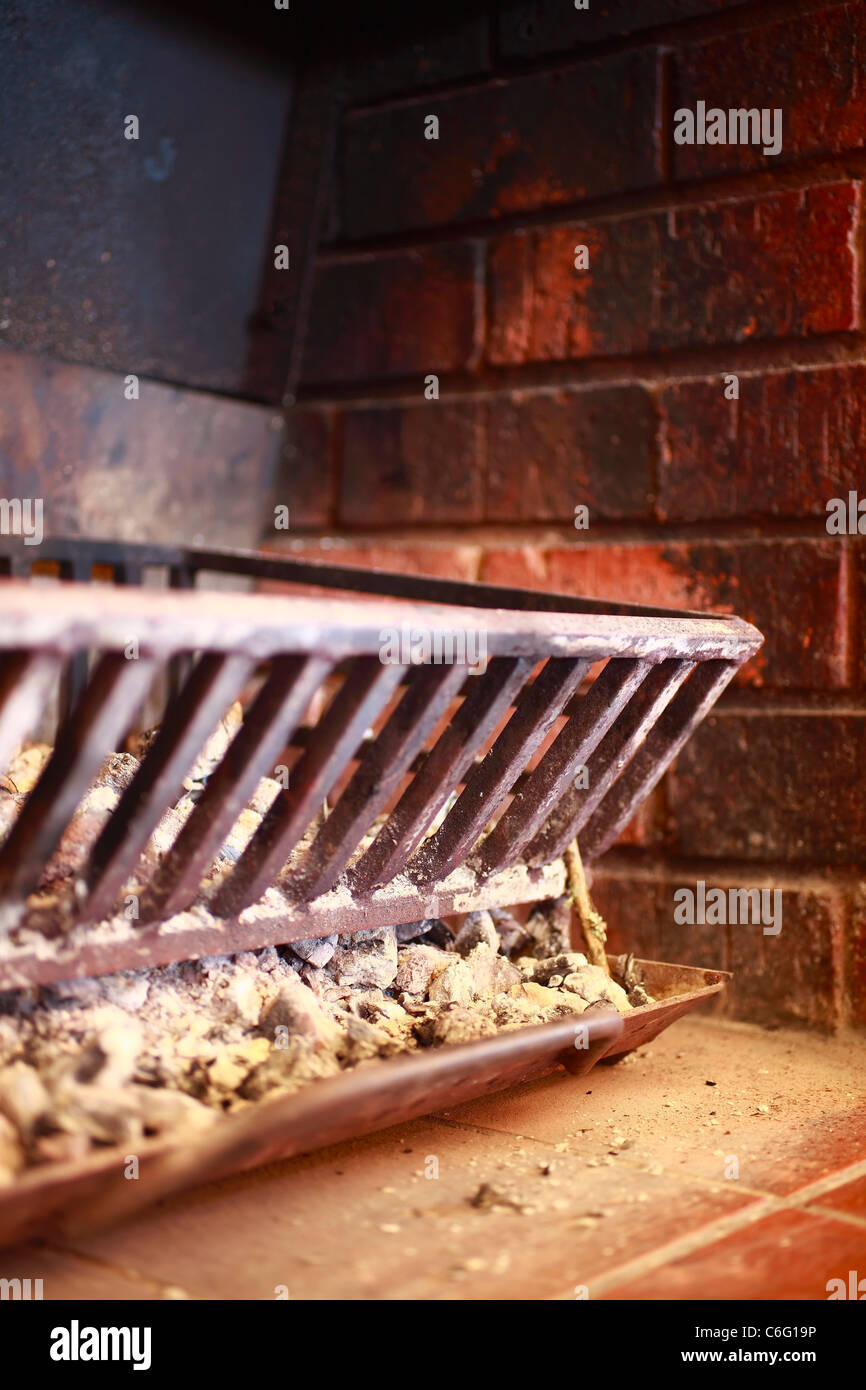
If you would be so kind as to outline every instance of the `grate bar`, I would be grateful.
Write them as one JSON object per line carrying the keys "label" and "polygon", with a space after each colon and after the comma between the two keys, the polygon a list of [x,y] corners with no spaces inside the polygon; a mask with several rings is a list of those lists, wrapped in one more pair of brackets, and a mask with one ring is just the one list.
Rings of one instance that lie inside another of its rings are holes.
{"label": "grate bar", "polygon": [[113,567],[112,582],[118,585],[140,585],[143,581],[143,570],[141,565],[132,560],[125,560],[115,563]]}
{"label": "grate bar", "polygon": [[451,791],[461,783],[478,750],[493,733],[531,672],[533,663],[527,659],[494,657],[483,676],[477,678],[453,719],[427,757],[416,770],[416,774],[381,831],[350,877],[352,893],[363,893],[387,881],[402,871],[427,828],[441,809]]}
{"label": "grate bar", "polygon": [[437,833],[416,855],[410,867],[413,882],[424,886],[444,880],[472,848],[535,751],[546,737],[566,703],[575,693],[591,665],[590,661],[550,658],[532,684],[525,687],[505,728],[482,762],[468,778],[460,795]]}
{"label": "grate bar", "polygon": [[29,892],[36,886],[71,817],[106,756],[118,744],[127,727],[131,714],[146,696],[153,674],[153,663],[146,659],[126,660],[122,654],[108,653],[99,660],[92,676],[68,722],[62,727],[56,746],[38,782],[12,828],[0,854],[0,895],[15,913]]}
{"label": "grate bar", "polygon": [[614,842],[630,820],[638,806],[650,793],[739,669],[737,662],[709,661],[701,664],[660,717],[637,756],[604,798],[586,825],[581,845],[582,856],[587,860],[598,857]]}
{"label": "grate bar", "polygon": [[479,870],[485,876],[495,873],[514,862],[548,819],[561,799],[570,789],[580,768],[625,708],[653,667],[647,662],[614,659],[609,661],[547,752],[516,792],[510,804],[482,846],[479,858]]}
{"label": "grate bar", "polygon": [[39,713],[47,703],[61,670],[61,662],[53,654],[37,650],[8,652],[0,661],[0,772],[4,769],[22,741],[31,733]]}
{"label": "grate bar", "polygon": [[358,658],[324,715],[313,729],[306,750],[292,771],[289,787],[280,793],[239,859],[229,879],[217,895],[215,909],[221,916],[239,912],[261,897],[283,867],[360,744],[364,734],[386,706],[400,680],[401,667],[382,663],[375,657]]}
{"label": "grate bar", "polygon": [[645,740],[661,713],[694,668],[693,662],[669,658],[655,666],[632,701],[595,750],[588,763],[588,788],[575,787],[563,797],[549,821],[529,845],[527,857],[530,864],[545,862],[548,855],[557,858],[564,852]]}
{"label": "grate bar", "polygon": [[336,883],[364,834],[399,786],[411,763],[455,697],[465,677],[465,666],[456,664],[419,666],[410,684],[349,783],[331,815],[321,828],[307,855],[299,877],[297,888],[311,898],[318,896]]}
{"label": "grate bar", "polygon": [[[17,922],[25,892],[63,870],[54,853],[106,754],[119,749],[145,698],[163,703],[170,677],[178,680],[149,753],[86,857],[92,821],[70,830],[76,864],[85,856],[86,916],[50,945],[54,972],[75,970],[100,943],[90,924],[106,916],[133,870],[147,912],[171,917],[167,927],[134,925],[116,939],[118,967],[212,951],[231,939],[283,940],[393,921],[486,901],[498,904],[534,901],[563,869],[559,856],[576,829],[588,859],[612,842],[740,665],[758,650],[762,636],[740,620],[296,561],[272,556],[48,537],[35,569],[59,568],[62,582],[48,586],[15,578],[0,580],[0,755],[14,751],[31,711],[65,693],[71,705],[41,779],[24,802],[0,849],[0,902],[7,925]],[[281,741],[293,770],[237,861],[206,891],[215,922],[178,916],[201,892],[205,875]],[[457,663],[380,662],[383,628],[409,632],[419,626],[443,643],[457,632],[483,634],[490,663],[480,676]],[[266,664],[238,734],[215,749],[205,790],[185,818],[171,812],[188,768],[248,676]],[[349,591],[330,597],[203,591],[208,572]],[[0,945],[0,979],[14,978],[15,960],[44,951],[13,937]],[[0,574],[30,573],[31,555],[0,537]],[[313,692],[337,691],[311,730],[316,693],[303,705],[301,685]],[[130,632],[136,633],[147,660],[124,660]],[[156,565],[169,587],[137,583]],[[601,661],[605,669],[585,695],[583,679]],[[32,930],[54,931],[47,907]],[[584,763],[590,772],[590,787],[572,785]],[[92,583],[107,568],[114,583]]]}
{"label": "grate bar", "polygon": [[227,753],[206,784],[203,793],[161,865],[154,891],[147,905],[148,918],[157,915],[167,917],[189,906],[199,891],[203,875],[213,861],[264,772],[271,768],[332,666],[324,658],[292,656],[276,660]]}
{"label": "grate bar", "polygon": [[[58,696],[58,721],[61,725],[69,716],[80,698],[87,683],[89,666],[87,651],[80,651],[75,653],[67,663],[61,678]],[[91,579],[93,566],[90,558],[85,555],[61,560],[59,567],[60,579],[84,584]]]}
{"label": "grate bar", "polygon": [[120,892],[137,865],[142,851],[165,811],[178,799],[184,777],[235,697],[253,665],[248,657],[204,652],[180,692],[170,704],[152,746],[94,846],[87,875],[88,895],[82,916],[84,920],[98,920],[109,914]]}

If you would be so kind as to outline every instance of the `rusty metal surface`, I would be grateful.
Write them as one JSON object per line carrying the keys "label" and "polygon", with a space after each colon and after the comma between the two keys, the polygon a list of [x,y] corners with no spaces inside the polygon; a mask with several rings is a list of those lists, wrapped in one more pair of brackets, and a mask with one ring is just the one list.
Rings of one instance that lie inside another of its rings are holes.
{"label": "rusty metal surface", "polygon": [[252,670],[252,662],[244,656],[205,652],[195,665],[183,687],[171,701],[152,746],[107,823],[91,854],[86,876],[87,898],[81,915],[92,922],[109,915],[126,881],[134,872],[140,855],[168,805],[174,805],[182,793],[183,777]]}
{"label": "rusty metal surface", "polygon": [[292,651],[321,651],[336,661],[360,655],[377,655],[383,644],[382,632],[421,630],[440,643],[457,631],[483,634],[489,656],[523,656],[589,663],[621,656],[657,662],[675,656],[694,660],[737,660],[760,645],[755,629],[735,619],[668,619],[611,615],[509,612],[428,604],[422,611],[410,602],[380,602],[221,593],[217,596],[195,591],[174,592],[68,584],[49,590],[15,581],[5,586],[0,617],[0,650],[29,644],[70,656],[84,647],[122,651],[133,632],[142,650],[156,658],[205,649],[225,653],[240,652],[262,661]]}
{"label": "rusty metal surface", "polygon": [[587,786],[577,785],[565,791],[543,828],[531,842],[527,850],[527,861],[532,864],[543,863],[564,853],[566,849],[642,746],[660,716],[684,681],[695,668],[695,662],[671,657],[657,663],[637,689],[632,699],[613,723],[590,757],[587,766]]}
{"label": "rusty metal surface", "polygon": [[227,756],[207,782],[199,802],[162,861],[149,905],[153,915],[167,918],[193,900],[203,876],[257,786],[260,767],[275,765],[289,730],[295,727],[330,669],[330,663],[314,656],[277,658]]}
{"label": "rusty metal surface", "polygon": [[[622,1032],[605,1054],[605,1059],[613,1059],[650,1042],[674,1021],[706,1000],[722,992],[731,978],[730,972],[634,958],[633,964],[656,1003],[632,1009],[624,1018]],[[613,971],[621,958],[608,956]]]}
{"label": "rusty metal surface", "polygon": [[[208,569],[306,583],[309,566],[228,553],[48,540],[38,556],[79,577],[107,564],[114,584],[4,582],[0,607],[0,741],[11,747],[26,734],[27,693],[60,673],[76,680],[52,756],[0,849],[0,986],[242,949],[310,936],[554,896],[563,883],[559,857],[576,831],[587,825],[586,859],[591,859],[629,817],[739,664],[757,650],[761,635],[735,618],[657,615],[643,610],[606,613],[575,599],[538,611],[494,604],[501,591],[431,581],[423,604],[405,596],[406,576],[374,575],[369,595],[366,573],[326,568],[333,598],[212,592],[195,587]],[[35,950],[27,904],[104,757],[119,748],[155,678],[169,674],[175,682],[160,729],[94,843],[83,845],[74,904],[66,903],[61,939]],[[239,732],[221,751],[202,795],[168,849],[154,850],[152,837],[182,793],[183,780],[219,720],[246,687],[248,707]],[[296,750],[289,780],[214,878],[210,869],[254,789],[288,747]],[[486,670],[449,657],[415,664],[405,650],[382,657],[387,634],[420,632],[438,640],[469,633],[487,652]],[[126,584],[154,564],[171,574],[171,587],[161,590]],[[131,884],[144,900],[140,920],[124,923],[118,912]],[[5,543],[0,552],[19,574],[23,547]],[[574,786],[576,770],[586,761],[590,785]],[[133,636],[137,657],[125,659]]]}
{"label": "rusty metal surface", "polygon": [[490,737],[531,673],[531,663],[525,658],[495,658],[481,678],[477,679],[437,743],[417,769],[410,785],[352,874],[350,887],[357,893],[378,886],[402,870],[428,827],[441,809],[452,790],[463,782],[477,751]]}
{"label": "rusty metal surface", "polygon": [[273,887],[264,901],[240,914],[216,920],[194,909],[157,924],[122,922],[94,930],[83,923],[48,943],[14,935],[0,942],[0,990],[103,974],[219,954],[229,954],[292,941],[420,920],[426,916],[451,916],[482,908],[507,907],[559,897],[565,891],[566,875],[561,860],[536,871],[519,865],[482,883],[463,874],[438,887],[434,895],[417,891],[403,878],[374,894],[352,897],[334,891],[310,902],[295,902]]}
{"label": "rusty metal surface", "polygon": [[215,906],[218,914],[232,913],[257,900],[280,871],[364,737],[364,733],[392,697],[400,672],[365,655],[355,662],[330,707],[315,728],[290,784],[277,798],[239,860],[229,882],[217,898]]}
{"label": "rusty metal surface", "polygon": [[[113,4],[100,0],[30,0],[0,8],[0,219],[4,234],[0,289],[4,310],[0,339],[22,350],[223,392],[243,390],[261,266],[269,250],[269,222],[291,91],[291,64],[260,42],[214,42],[211,14],[194,22],[176,5],[155,14],[150,6]],[[128,113],[139,119],[139,139],[126,139],[123,126]]]}
{"label": "rusty metal surface", "polygon": [[59,680],[62,668],[60,660],[51,653],[36,649],[7,652],[0,667],[0,767],[5,767],[19,745],[31,730],[33,722],[33,711],[42,709],[48,702],[52,688]]}
{"label": "rusty metal surface", "polygon": [[10,913],[23,906],[25,896],[35,888],[46,864],[108,750],[119,745],[133,713],[146,693],[154,670],[148,659],[128,661],[118,652],[106,652],[101,658],[81,699],[58,740],[37,785],[14,824],[0,851],[0,926],[8,926]]}
{"label": "rusty metal surface", "polygon": [[642,747],[588,820],[582,839],[583,852],[588,860],[598,857],[612,844],[631,819],[636,809],[657,784],[684,745],[739,669],[740,662],[708,660],[701,664],[684,686],[680,688],[648,734]]}
{"label": "rusty metal surface", "polygon": [[315,254],[322,237],[333,171],[339,115],[343,97],[343,79],[340,65],[326,62],[298,74],[294,86],[291,120],[277,178],[269,246],[285,245],[289,248],[291,273],[276,267],[274,255],[265,254],[259,297],[246,372],[245,394],[266,400],[292,405],[301,372],[316,267]]}
{"label": "rusty metal surface", "polygon": [[[504,608],[500,592],[449,584],[427,587],[423,603],[403,576],[373,576],[378,598],[363,593],[367,575],[326,568],[332,599],[210,592],[195,587],[209,569],[256,576],[258,558],[140,547],[48,541],[38,556],[79,579],[106,564],[115,583],[0,581],[0,744],[5,756],[22,740],[52,682],[65,681],[68,697],[52,755],[0,847],[0,989],[12,989],[321,936],[560,897],[567,885],[559,850],[564,834],[585,823],[588,860],[616,834],[740,664],[760,645],[760,634],[737,619],[605,611],[573,601],[532,611],[530,595]],[[114,1153],[31,1172],[0,1194],[0,1241],[67,1232],[118,1220],[147,1202],[211,1179],[368,1132],[565,1066],[578,1072],[642,1043],[722,986],[722,974],[642,963],[657,1003],[620,1015],[585,1015],[365,1067],[225,1120],[202,1140],[144,1142],[141,1155],[148,1182],[125,1184]],[[157,677],[170,676],[164,720],[99,834],[83,850],[72,917],[46,925],[27,903],[104,757],[119,746],[150,686]],[[170,845],[155,854],[151,832],[176,803],[183,781],[217,721],[239,694],[246,700],[245,715]],[[484,634],[487,668],[382,659],[383,633]],[[220,876],[210,880],[211,865],[256,788],[291,749],[291,773],[240,853],[221,858]],[[131,879],[144,885],[141,918],[110,915]],[[265,560],[268,577],[308,584],[309,567]],[[170,586],[161,591],[132,584],[153,564],[167,571]],[[33,557],[6,543],[7,573],[26,574]],[[592,772],[589,791],[573,788],[575,770],[584,759]],[[587,1047],[575,1047],[577,1033],[588,1027]]]}
{"label": "rusty metal surface", "polygon": [[353,853],[399,786],[405,772],[451,704],[464,677],[464,670],[460,665],[444,666],[418,666],[408,689],[404,693],[332,811],[319,830],[300,867],[293,890],[302,897],[313,899],[333,887]]}
{"label": "rusty metal surface", "polygon": [[[42,497],[46,532],[114,538],[91,549],[81,543],[62,549],[54,557],[82,567],[82,578],[89,579],[94,556],[109,555],[124,574],[123,582],[136,582],[142,552],[132,546],[121,555],[116,542],[151,539],[169,543],[196,536],[213,545],[253,545],[262,531],[266,502],[279,466],[282,443],[282,418],[274,408],[140,379],[138,400],[125,399],[125,372],[102,371],[86,365],[66,364],[0,349],[0,451],[4,497]],[[22,569],[45,552],[44,547],[17,547]]]}
{"label": "rusty metal surface", "polygon": [[474,768],[450,813],[429,844],[420,851],[410,870],[414,882],[425,887],[447,876],[473,848],[487,823],[501,805],[520,774],[552,728],[563,707],[575,692],[589,669],[590,661],[551,658],[532,684],[525,687],[516,703],[514,713],[499,738],[478,767]]}
{"label": "rusty metal surface", "polygon": [[609,662],[546,753],[518,788],[508,808],[482,846],[479,865],[483,874],[491,873],[513,862],[553,813],[563,797],[571,790],[586,759],[624,709],[652,668],[648,663],[613,659]]}

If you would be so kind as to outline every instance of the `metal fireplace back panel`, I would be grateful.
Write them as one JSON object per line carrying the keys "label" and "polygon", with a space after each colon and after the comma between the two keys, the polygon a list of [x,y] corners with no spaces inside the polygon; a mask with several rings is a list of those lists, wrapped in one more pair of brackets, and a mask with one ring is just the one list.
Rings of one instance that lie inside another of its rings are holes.
{"label": "metal fireplace back panel", "polygon": [[[576,835],[588,861],[612,843],[739,668],[760,646],[760,633],[740,620],[242,554],[48,539],[37,549],[6,542],[0,558],[8,576],[0,605],[0,771],[25,738],[52,692],[59,691],[59,724],[52,754],[0,846],[0,989],[98,973],[556,896],[566,882],[561,856]],[[119,750],[158,678],[168,693],[159,730],[95,839],[80,849],[72,898],[59,922],[34,912],[33,901],[59,848],[75,835],[75,814],[107,755]],[[212,730],[243,691],[246,704],[242,723],[170,846],[155,853],[152,840]],[[262,777],[271,775],[285,747],[293,750],[291,774],[240,853],[206,878]],[[325,597],[207,591],[194,586],[205,572],[340,591]],[[35,561],[74,582],[48,585],[26,579]],[[140,586],[151,565],[166,571],[168,589]],[[141,914],[127,921],[120,910],[131,883]],[[96,566],[114,583],[90,583]]]}

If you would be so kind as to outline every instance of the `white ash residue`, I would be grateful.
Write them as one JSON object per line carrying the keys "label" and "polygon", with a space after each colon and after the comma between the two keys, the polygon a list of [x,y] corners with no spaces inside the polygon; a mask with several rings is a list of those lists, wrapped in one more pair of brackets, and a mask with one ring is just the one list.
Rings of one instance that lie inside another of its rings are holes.
{"label": "white ash residue", "polygon": [[537,908],[524,926],[507,912],[473,912],[455,935],[438,919],[118,974],[0,995],[0,1183],[30,1165],[84,1157],[95,1145],[134,1144],[141,1137],[206,1128],[220,1116],[366,1062],[432,1046],[465,1041],[611,1004],[622,1012],[633,1007],[623,989],[567,944],[568,905],[563,900]]}

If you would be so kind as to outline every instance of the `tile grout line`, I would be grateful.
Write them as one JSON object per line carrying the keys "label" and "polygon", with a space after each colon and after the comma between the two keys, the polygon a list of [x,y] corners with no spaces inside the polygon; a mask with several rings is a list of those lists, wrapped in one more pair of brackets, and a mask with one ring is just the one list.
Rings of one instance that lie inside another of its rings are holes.
{"label": "tile grout line", "polygon": [[164,1299],[168,1297],[175,1298],[179,1293],[184,1299],[197,1300],[202,1296],[192,1294],[176,1285],[148,1276],[138,1269],[117,1264],[72,1245],[65,1244],[61,1241],[47,1240],[44,1244],[44,1248],[52,1252],[78,1261],[86,1266],[93,1267],[109,1275],[126,1280],[131,1283],[140,1283],[146,1288],[158,1291],[160,1297]]}
{"label": "tile grout line", "polygon": [[[779,1204],[775,1198],[767,1197],[748,1204],[734,1212],[720,1217],[639,1257],[614,1267],[593,1281],[593,1292],[595,1297],[632,1280],[641,1277],[751,1225],[778,1210]],[[571,1300],[574,1294],[554,1295],[552,1301]]]}
{"label": "tile grout line", "polygon": [[[866,1220],[829,1208],[811,1205],[817,1199],[866,1175],[866,1158],[809,1183],[784,1197],[745,1187],[736,1190],[755,1199],[743,1206],[632,1260],[612,1268],[594,1281],[593,1288],[603,1294],[623,1283],[660,1268],[780,1211],[801,1210],[817,1219],[831,1219],[863,1229]],[[116,1265],[97,1256],[60,1242],[47,1241],[44,1248],[153,1290],[158,1298],[175,1297],[198,1299],[203,1297],[146,1275],[137,1269]],[[593,1155],[581,1150],[556,1150],[556,1142],[517,1132],[450,1118],[438,1111],[428,1117],[452,1129],[504,1137],[556,1151],[562,1156],[580,1160]],[[690,1173],[683,1174],[662,1167],[663,1174],[678,1181],[684,1179],[719,1188],[719,1181]],[[621,1165],[635,1172],[649,1172],[623,1157]],[[551,1296],[552,1301],[571,1300],[570,1292]]]}
{"label": "tile grout line", "polygon": [[803,1188],[797,1190],[797,1202],[809,1202],[814,1197],[821,1196],[862,1177],[866,1176],[866,1159],[862,1159],[842,1169],[838,1169],[823,1178],[814,1180]]}
{"label": "tile grout line", "polygon": [[861,1230],[866,1230],[866,1218],[829,1207],[817,1204],[801,1208],[807,1213],[847,1224]]}
{"label": "tile grout line", "polygon": [[[612,1269],[595,1281],[595,1289],[603,1293],[660,1268],[760,1221],[766,1216],[785,1210],[801,1210],[819,1220],[808,1204],[813,1199],[866,1175],[866,1160],[861,1160],[822,1179],[816,1180],[786,1197],[766,1197],[662,1246],[656,1250]],[[573,1297],[569,1294],[554,1296],[554,1301]],[[833,1213],[833,1217],[844,1219],[844,1213]],[[848,1223],[861,1226],[861,1220]]]}

